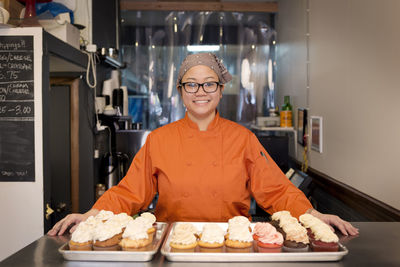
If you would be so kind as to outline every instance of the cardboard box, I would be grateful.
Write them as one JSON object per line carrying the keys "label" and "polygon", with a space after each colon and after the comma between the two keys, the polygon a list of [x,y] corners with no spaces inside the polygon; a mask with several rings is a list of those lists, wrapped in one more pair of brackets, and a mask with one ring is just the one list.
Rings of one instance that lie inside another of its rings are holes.
{"label": "cardboard box", "polygon": [[24,7],[24,5],[15,0],[4,0],[3,3],[4,3],[4,7],[10,14],[10,20],[12,20],[19,19],[20,15],[21,12]]}
{"label": "cardboard box", "polygon": [[63,41],[69,44],[77,49],[80,49],[80,31],[74,26],[67,22],[63,24],[59,24],[56,20],[39,20],[39,22],[46,31]]}

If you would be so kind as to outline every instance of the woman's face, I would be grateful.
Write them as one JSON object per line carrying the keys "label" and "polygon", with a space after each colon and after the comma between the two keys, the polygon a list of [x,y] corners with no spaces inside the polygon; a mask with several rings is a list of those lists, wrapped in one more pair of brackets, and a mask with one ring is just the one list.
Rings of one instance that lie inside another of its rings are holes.
{"label": "woman's face", "polygon": [[[188,113],[197,119],[204,119],[214,114],[222,95],[224,89],[224,85],[220,85],[217,90],[213,93],[206,93],[200,85],[198,92],[194,93],[187,93],[182,86],[181,93],[184,105],[187,109]],[[189,69],[182,78],[181,83],[192,82],[201,84],[207,82],[219,82],[219,79],[217,75],[212,69],[207,66],[203,65],[198,65]]]}

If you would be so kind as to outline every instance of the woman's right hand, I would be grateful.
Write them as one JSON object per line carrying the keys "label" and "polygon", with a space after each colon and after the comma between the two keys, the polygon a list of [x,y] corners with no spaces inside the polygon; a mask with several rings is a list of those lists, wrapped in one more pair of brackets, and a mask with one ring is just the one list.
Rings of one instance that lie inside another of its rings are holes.
{"label": "woman's right hand", "polygon": [[87,212],[83,214],[76,213],[70,214],[65,217],[56,223],[51,230],[49,230],[47,234],[51,236],[59,235],[63,235],[66,230],[67,230],[69,226],[73,225],[69,232],[72,233],[80,222],[85,221],[88,217],[97,215],[99,211],[95,209],[92,209]]}

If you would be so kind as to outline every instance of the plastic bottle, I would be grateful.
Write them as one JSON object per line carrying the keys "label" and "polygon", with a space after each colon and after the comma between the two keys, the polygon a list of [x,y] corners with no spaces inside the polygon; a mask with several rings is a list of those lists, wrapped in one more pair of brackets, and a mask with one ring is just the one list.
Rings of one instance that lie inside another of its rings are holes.
{"label": "plastic bottle", "polygon": [[292,107],[290,103],[290,96],[284,96],[284,104],[281,108],[280,117],[280,126],[283,127],[291,127],[293,126],[292,121]]}

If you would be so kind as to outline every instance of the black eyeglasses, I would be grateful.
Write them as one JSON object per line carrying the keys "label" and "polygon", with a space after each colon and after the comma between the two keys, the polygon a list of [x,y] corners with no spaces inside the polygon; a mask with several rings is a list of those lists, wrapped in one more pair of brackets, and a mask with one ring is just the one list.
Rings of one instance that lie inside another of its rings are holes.
{"label": "black eyeglasses", "polygon": [[213,93],[217,91],[218,87],[221,84],[218,82],[207,82],[203,83],[189,82],[184,82],[186,83],[181,83],[181,85],[187,93],[197,93],[200,87],[201,86],[206,93]]}

